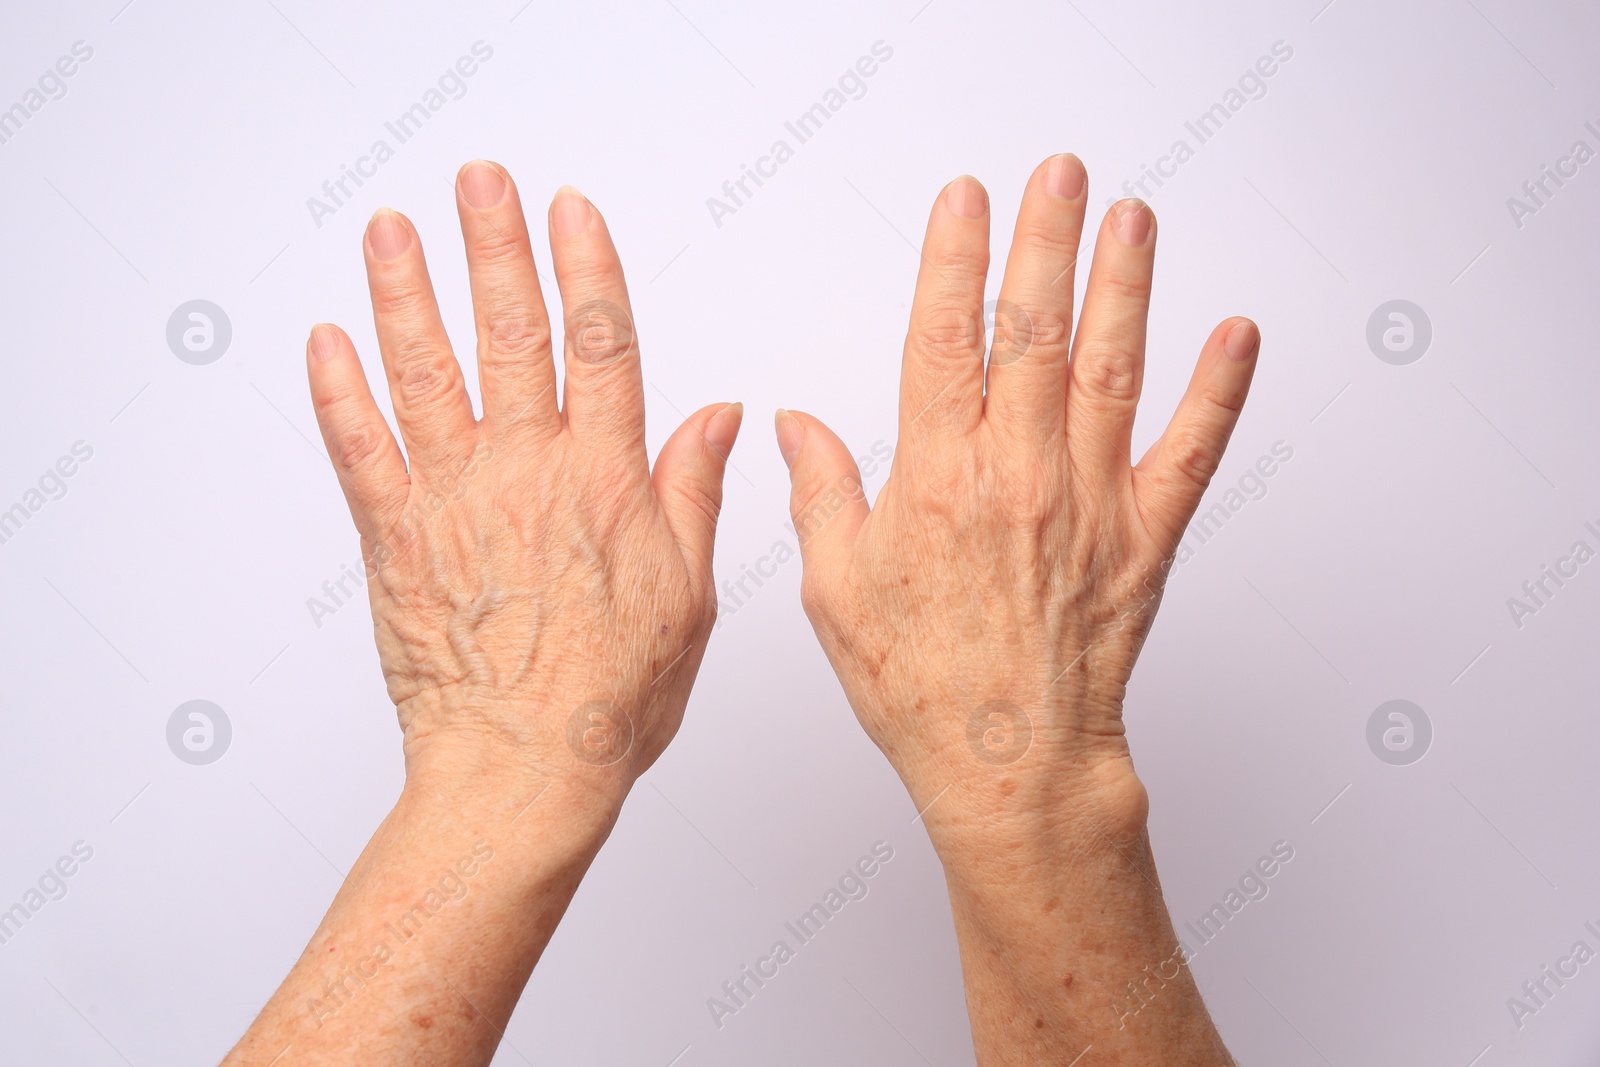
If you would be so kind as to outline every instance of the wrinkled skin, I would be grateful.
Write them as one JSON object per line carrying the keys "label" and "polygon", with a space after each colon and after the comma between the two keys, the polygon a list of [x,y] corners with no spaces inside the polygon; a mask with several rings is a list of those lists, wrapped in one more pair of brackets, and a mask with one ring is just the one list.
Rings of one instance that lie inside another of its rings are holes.
{"label": "wrinkled skin", "polygon": [[1139,200],[1113,205],[1097,239],[1083,307],[1075,320],[1074,279],[1087,195],[1087,177],[1076,158],[1065,154],[1042,163],[1028,183],[994,313],[995,341],[986,361],[984,298],[989,236],[988,195],[968,177],[947,185],[930,217],[902,363],[899,445],[889,477],[869,511],[849,448],[812,415],[779,412],[776,431],[793,480],[791,509],[802,538],[804,607],[864,729],[903,779],[945,865],[954,904],[980,1063],[1067,1063],[1093,1042],[1098,1063],[1230,1063],[1188,978],[1165,1001],[1172,1011],[1142,1013],[1143,1037],[1104,1031],[1119,981],[1170,955],[1174,941],[1144,837],[1147,795],[1133,768],[1122,720],[1122,699],[1182,534],[1222,456],[1248,390],[1260,338],[1249,319],[1224,320],[1205,344],[1186,395],[1162,437],[1136,464],[1128,453],[1142,378],[1155,241],[1155,218]]}
{"label": "wrinkled skin", "polygon": [[299,960],[227,1060],[228,1065],[372,1063],[472,1067],[490,1063],[530,973],[619,814],[629,788],[674,736],[715,617],[711,562],[723,470],[742,418],[739,404],[715,404],[694,414],[665,442],[652,473],[646,452],[639,352],[618,256],[600,214],[576,190],[559,190],[549,211],[549,243],[565,321],[565,388],[558,408],[552,334],[517,191],[502,167],[479,161],[462,168],[455,187],[472,290],[483,415],[476,417],[439,316],[417,233],[406,218],[378,211],[363,239],[378,345],[404,453],[377,406],[349,336],[332,325],[313,328],[306,355],[313,405],[366,555],[373,623],[381,664],[403,733],[407,777],[397,800],[356,861]]}
{"label": "wrinkled skin", "polygon": [[349,338],[334,326],[316,327],[309,360],[316,411],[362,540],[376,640],[385,677],[402,726],[408,764],[504,758],[542,775],[626,786],[657,757],[676,731],[716,613],[710,560],[724,459],[739,428],[739,405],[715,405],[694,414],[664,447],[653,478],[646,453],[639,351],[620,265],[600,214],[576,191],[562,190],[551,207],[551,247],[565,315],[565,402],[558,409],[548,320],[515,187],[495,164],[473,164],[463,172],[458,200],[472,278],[484,415],[476,419],[433,299],[419,238],[405,218],[384,210],[372,220],[365,249],[376,324],[405,458],[372,399]]}
{"label": "wrinkled skin", "polygon": [[[1073,281],[1085,200],[1048,193],[1052,160],[1030,182],[997,306],[994,350],[985,366],[983,288],[988,262],[987,196],[974,180],[960,179],[946,190],[931,218],[905,351],[901,395],[901,441],[890,476],[869,512],[847,449],[818,420],[800,413],[779,414],[780,447],[793,452],[793,515],[805,538],[804,605],[863,725],[923,803],[954,780],[984,781],[1000,765],[1065,788],[1087,779],[1116,788],[1133,785],[1120,703],[1181,536],[1220,458],[1248,388],[1258,339],[1253,324],[1239,318],[1219,324],[1206,346],[1188,393],[1166,433],[1137,465],[1127,458],[1141,379],[1155,230],[1148,206],[1124,200],[1105,219],[1078,328],[1073,329]],[[1123,225],[1140,235],[1136,246],[1116,236]],[[959,199],[981,215],[967,218],[951,205]],[[1242,358],[1228,356],[1230,335]]]}

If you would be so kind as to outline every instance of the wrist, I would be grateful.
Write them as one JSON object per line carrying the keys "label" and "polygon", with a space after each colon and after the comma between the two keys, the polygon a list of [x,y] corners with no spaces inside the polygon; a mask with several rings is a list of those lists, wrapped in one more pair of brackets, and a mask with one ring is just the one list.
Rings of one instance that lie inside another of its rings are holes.
{"label": "wrist", "polygon": [[1036,767],[1031,759],[1007,766],[971,768],[943,779],[922,775],[919,784],[909,786],[935,850],[953,879],[959,880],[972,871],[990,877],[997,867],[1007,868],[1006,878],[1044,876],[1065,862],[1106,853],[1115,854],[1144,837],[1148,815],[1148,793],[1126,757],[1080,762],[1039,752]]}
{"label": "wrist", "polygon": [[430,736],[425,743],[406,744],[406,779],[396,811],[418,825],[447,825],[497,839],[497,848],[530,849],[559,862],[571,861],[586,864],[611,832],[632,782],[618,767],[592,766],[564,757],[564,750],[544,752],[469,733]]}
{"label": "wrist", "polygon": [[[1003,957],[1043,937],[1059,938],[1061,926],[1100,927],[1099,938],[1109,944],[1118,929],[1137,942],[1156,941],[1170,929],[1147,832],[1148,799],[1143,785],[1130,771],[1112,780],[1090,784],[1075,780],[1071,789],[1049,790],[1051,797],[1005,806],[954,805],[944,820],[929,826],[930,837],[941,862],[957,926]],[[1014,802],[1027,791],[1021,785],[1007,799]]]}

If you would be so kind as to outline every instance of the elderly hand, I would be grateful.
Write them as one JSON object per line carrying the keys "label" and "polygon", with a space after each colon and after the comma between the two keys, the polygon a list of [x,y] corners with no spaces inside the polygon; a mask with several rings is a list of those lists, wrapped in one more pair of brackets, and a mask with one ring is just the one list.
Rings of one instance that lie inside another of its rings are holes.
{"label": "elderly hand", "polygon": [[714,619],[712,549],[725,458],[740,426],[741,406],[722,404],[699,410],[665,443],[652,477],[646,450],[639,351],[620,263],[600,213],[575,189],[560,190],[549,212],[549,239],[565,317],[565,396],[559,410],[547,315],[517,192],[502,168],[480,161],[462,170],[458,199],[475,311],[483,417],[477,420],[437,310],[418,234],[405,217],[382,210],[368,227],[365,254],[378,337],[405,457],[384,422],[347,335],[333,326],[317,326],[310,341],[310,377],[317,416],[362,540],[378,648],[412,771],[504,770],[601,787],[614,799],[658,756],[677,728]]}
{"label": "elderly hand", "polygon": [[456,189],[475,307],[483,417],[475,417],[440,319],[417,233],[402,215],[380,210],[367,229],[364,248],[378,337],[405,457],[375,403],[349,337],[333,326],[317,326],[309,341],[308,363],[316,414],[362,541],[380,660],[403,730],[407,773],[401,796],[354,866],[297,964],[226,1062],[231,1065],[385,1063],[473,1067],[489,1063],[530,972],[614,821],[629,787],[673,738],[715,617],[711,562],[724,462],[740,426],[740,405],[716,405],[697,412],[665,443],[652,476],[645,449],[639,355],[619,260],[600,214],[576,190],[562,189],[550,209],[550,243],[565,316],[565,397],[558,409],[548,320],[517,191],[501,167],[479,161],[462,169]]}
{"label": "elderly hand", "polygon": [[[1147,204],[1122,200],[1100,228],[1082,310],[1074,323],[1074,277],[1087,194],[1086,176],[1077,158],[1063,154],[1040,164],[1026,188],[994,314],[996,340],[985,364],[984,324],[989,232],[988,195],[971,177],[947,185],[929,219],[902,366],[898,446],[891,474],[869,512],[849,449],[815,417],[780,411],[776,434],[792,473],[792,513],[802,539],[804,607],[859,719],[905,782],[945,863],[956,911],[981,1063],[1065,1063],[1093,1040],[1099,1062],[1143,1062],[1136,1047],[1096,1032],[1118,1018],[1107,1007],[1144,965],[1169,957],[1173,940],[1144,842],[1146,793],[1133,772],[1122,721],[1122,697],[1181,535],[1222,455],[1249,386],[1260,338],[1249,320],[1229,318],[1211,332],[1179,409],[1159,441],[1136,464],[1128,454],[1143,370],[1156,226]],[[1191,984],[1166,996],[1194,1063],[1215,1043],[1210,1027]]]}

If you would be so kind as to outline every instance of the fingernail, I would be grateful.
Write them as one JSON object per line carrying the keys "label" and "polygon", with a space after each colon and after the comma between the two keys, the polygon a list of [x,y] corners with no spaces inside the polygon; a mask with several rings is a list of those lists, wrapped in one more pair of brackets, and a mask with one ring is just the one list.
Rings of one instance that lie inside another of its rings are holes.
{"label": "fingernail", "polygon": [[1125,244],[1131,247],[1138,247],[1144,244],[1150,232],[1151,213],[1144,201],[1137,199],[1129,199],[1121,202],[1116,208],[1117,212],[1113,228],[1118,238]]}
{"label": "fingernail", "polygon": [[1255,325],[1247,320],[1236,324],[1229,332],[1225,339],[1224,346],[1229,357],[1236,362],[1244,362],[1254,354],[1258,346],[1259,336]]}
{"label": "fingernail", "polygon": [[1086,173],[1080,160],[1072,153],[1063,153],[1052,158],[1044,176],[1044,189],[1053,196],[1067,200],[1075,200],[1083,193],[1086,182]]}
{"label": "fingernail", "polygon": [[593,212],[590,202],[572,186],[562,186],[555,195],[552,211],[553,228],[558,235],[571,235],[580,233],[587,229]]}
{"label": "fingernail", "polygon": [[705,433],[706,442],[720,455],[726,458],[732,450],[742,420],[743,404],[738,402],[727,405],[713,415],[709,421]]}
{"label": "fingernail", "polygon": [[409,248],[412,242],[412,232],[401,216],[385,207],[379,210],[369,223],[367,234],[368,243],[374,257],[381,261],[388,261],[397,258]]}
{"label": "fingernail", "polygon": [[485,161],[477,160],[465,165],[459,180],[463,196],[472,207],[482,210],[495,206],[503,199],[507,183],[504,176],[498,168]]}
{"label": "fingernail", "polygon": [[786,409],[778,408],[775,414],[775,424],[779,449],[787,467],[792,469],[793,463],[804,441],[805,432],[803,424]]}
{"label": "fingernail", "polygon": [[987,209],[987,196],[982,186],[972,177],[964,175],[951,182],[946,191],[946,203],[953,212],[959,216],[974,219],[982,217]]}
{"label": "fingernail", "polygon": [[311,330],[308,342],[308,349],[317,363],[325,362],[334,356],[338,349],[337,334],[333,327],[326,324],[316,324]]}

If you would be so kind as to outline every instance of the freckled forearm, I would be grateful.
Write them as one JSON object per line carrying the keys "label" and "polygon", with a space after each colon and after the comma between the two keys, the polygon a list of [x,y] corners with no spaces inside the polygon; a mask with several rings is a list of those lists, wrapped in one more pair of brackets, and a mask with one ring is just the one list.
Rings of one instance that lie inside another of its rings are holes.
{"label": "freckled forearm", "polygon": [[956,830],[936,839],[946,871],[978,1061],[983,1067],[1067,1065],[1092,1048],[1092,1061],[1100,1064],[1223,1067],[1232,1063],[1206,1012],[1171,925],[1155,871],[1142,811],[1125,804],[1091,812],[1080,809],[1069,819],[988,820],[992,829],[981,837]]}
{"label": "freckled forearm", "polygon": [[527,978],[615,818],[615,810],[565,785],[519,779],[434,786],[413,780],[355,864],[326,916],[289,975],[224,1065],[348,1064],[382,1053],[382,1063],[457,1066],[488,1064]]}

